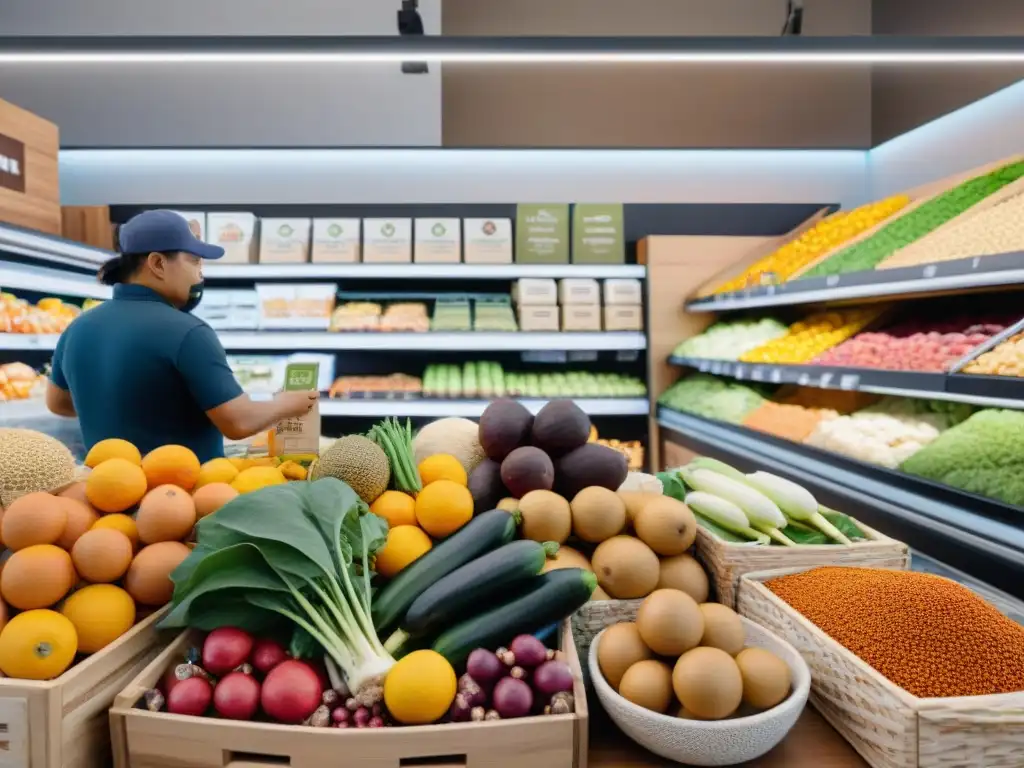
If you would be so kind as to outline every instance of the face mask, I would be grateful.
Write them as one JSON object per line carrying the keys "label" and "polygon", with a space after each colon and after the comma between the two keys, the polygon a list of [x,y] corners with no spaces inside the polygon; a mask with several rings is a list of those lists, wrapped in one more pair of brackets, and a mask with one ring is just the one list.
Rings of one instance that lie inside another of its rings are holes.
{"label": "face mask", "polygon": [[189,297],[185,305],[181,307],[181,311],[189,313],[195,309],[201,302],[204,290],[204,282],[201,281],[190,288]]}

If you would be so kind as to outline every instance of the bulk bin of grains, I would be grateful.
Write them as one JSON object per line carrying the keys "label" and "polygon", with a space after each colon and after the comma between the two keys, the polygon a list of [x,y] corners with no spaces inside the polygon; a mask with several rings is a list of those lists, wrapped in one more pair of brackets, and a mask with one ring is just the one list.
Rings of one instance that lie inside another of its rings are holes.
{"label": "bulk bin of grains", "polygon": [[968,588],[944,577],[910,571],[829,566],[751,573],[740,579],[739,608],[741,614],[777,633],[794,646],[811,666],[812,680],[811,702],[874,768],[1020,768],[1024,756],[1024,629]]}

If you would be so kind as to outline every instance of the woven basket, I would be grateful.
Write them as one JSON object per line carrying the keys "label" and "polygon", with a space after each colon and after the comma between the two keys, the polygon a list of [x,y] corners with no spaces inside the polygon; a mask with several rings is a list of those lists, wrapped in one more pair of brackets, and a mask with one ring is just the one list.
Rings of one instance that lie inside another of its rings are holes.
{"label": "woven basket", "polygon": [[858,522],[867,539],[848,545],[811,545],[795,547],[742,544],[723,541],[698,525],[696,544],[697,557],[703,563],[713,583],[718,602],[734,608],[740,579],[744,574],[783,568],[805,568],[822,565],[860,566],[906,570],[909,566],[909,550],[906,544],[890,538]]}
{"label": "woven basket", "polygon": [[739,613],[791,643],[809,664],[812,674],[811,703],[873,768],[1021,768],[1024,764],[1024,693],[936,699],[919,699],[897,686],[830,637],[769,590],[763,581],[808,569],[803,567],[745,574],[739,592]]}
{"label": "woven basket", "polygon": [[[588,602],[571,617],[573,636],[580,660],[588,658],[590,645],[595,637],[605,628],[618,623],[635,621],[639,607],[643,601],[641,598],[630,600],[604,600]],[[587,673],[587,667],[584,662],[583,669]]]}

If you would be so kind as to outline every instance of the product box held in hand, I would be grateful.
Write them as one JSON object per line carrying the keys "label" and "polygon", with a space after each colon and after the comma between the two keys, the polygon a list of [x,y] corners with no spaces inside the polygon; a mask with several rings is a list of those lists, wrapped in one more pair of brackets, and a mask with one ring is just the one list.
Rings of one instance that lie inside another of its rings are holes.
{"label": "product box held in hand", "polygon": [[[277,424],[271,431],[269,437],[269,451],[271,456],[279,457],[292,456],[304,457],[318,455],[321,427],[321,419],[318,400],[307,415],[285,420]],[[291,362],[286,366],[284,388],[285,392],[296,391],[318,391],[319,365],[314,362]]]}

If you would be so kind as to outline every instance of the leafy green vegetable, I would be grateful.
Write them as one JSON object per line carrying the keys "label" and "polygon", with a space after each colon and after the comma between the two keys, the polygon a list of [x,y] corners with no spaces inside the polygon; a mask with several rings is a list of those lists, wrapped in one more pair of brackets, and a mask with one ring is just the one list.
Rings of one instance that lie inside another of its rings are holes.
{"label": "leafy green vegetable", "polygon": [[656,473],[656,477],[661,481],[663,488],[663,495],[668,496],[682,502],[689,491],[677,469]]}
{"label": "leafy green vegetable", "polygon": [[865,540],[867,537],[856,521],[852,518],[840,512],[821,507],[821,513],[824,517],[844,534],[852,540]]}
{"label": "leafy green vegetable", "polygon": [[718,525],[701,515],[695,515],[695,519],[699,525],[707,530],[717,538],[726,542],[748,544],[755,546],[759,546],[760,544],[733,533]]}
{"label": "leafy green vegetable", "polygon": [[414,456],[411,421],[407,419],[404,428],[398,420],[392,417],[379,424],[374,425],[367,436],[382,449],[389,460],[392,484],[396,490],[412,494],[418,493],[422,488],[422,482]]}
{"label": "leafy green vegetable", "polygon": [[[372,558],[386,541],[387,523],[372,513],[348,485],[331,477],[308,483],[292,483],[271,487],[238,497],[197,524],[198,546],[171,576],[175,585],[172,607],[160,626],[211,629],[232,624],[256,632],[287,620],[321,646],[341,670],[353,695],[368,706],[381,698],[381,681],[395,661],[380,644],[370,620]],[[309,644],[300,634],[298,641],[307,649]]]}

